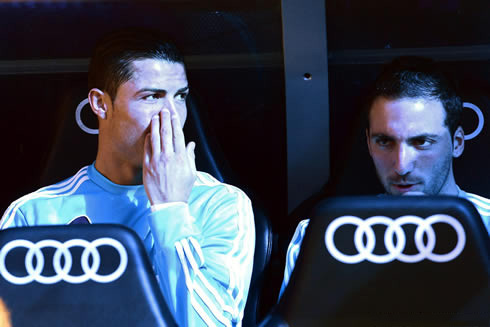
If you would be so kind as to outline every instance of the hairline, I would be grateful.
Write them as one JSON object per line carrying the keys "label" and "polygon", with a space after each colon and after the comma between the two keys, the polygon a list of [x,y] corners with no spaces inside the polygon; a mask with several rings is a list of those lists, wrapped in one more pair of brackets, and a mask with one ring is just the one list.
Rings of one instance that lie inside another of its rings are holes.
{"label": "hairline", "polygon": [[[445,126],[450,134],[451,134],[450,126],[447,123],[448,112],[440,99],[434,96],[418,96],[414,97],[408,96],[400,96],[400,97],[384,95],[381,94],[374,97],[370,103],[367,109],[367,131],[370,132],[370,114],[375,103],[378,99],[382,98],[386,99],[390,101],[398,101],[406,99],[421,99],[425,101],[436,101],[440,104],[443,109],[444,113],[443,122],[443,126]],[[451,137],[451,142],[454,135],[450,135]],[[454,132],[455,134],[457,127]]]}
{"label": "hairline", "polygon": [[[186,69],[184,61],[176,60],[172,60],[168,58],[162,58],[158,56],[149,54],[150,55],[133,58],[129,60],[126,66],[125,66],[128,70],[128,78],[120,81],[116,87],[113,97],[108,90],[102,90],[108,93],[113,103],[117,97],[118,92],[121,86],[125,83],[129,81],[133,78],[135,70],[134,65],[133,67],[134,62],[148,60],[153,60],[164,61],[171,64],[173,63],[180,64],[183,66],[185,73]],[[123,61],[122,57],[119,61]]]}

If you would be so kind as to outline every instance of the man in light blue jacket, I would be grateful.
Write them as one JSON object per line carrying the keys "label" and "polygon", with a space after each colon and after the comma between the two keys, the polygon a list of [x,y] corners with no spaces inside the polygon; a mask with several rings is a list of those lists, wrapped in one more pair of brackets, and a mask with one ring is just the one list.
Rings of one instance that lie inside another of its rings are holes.
{"label": "man in light blue jacket", "polygon": [[99,42],[92,57],[89,72],[89,103],[99,122],[99,141],[97,155],[94,164],[82,168],[73,177],[24,196],[11,204],[0,221],[0,229],[21,226],[68,224],[80,217],[91,223],[119,223],[134,229],[143,241],[166,300],[179,326],[240,326],[247,297],[252,272],[255,241],[254,221],[250,200],[240,189],[220,182],[208,174],[196,171],[193,141],[186,145],[182,128],[187,116],[186,100],[189,90],[183,58],[172,43],[164,41],[159,35],[148,31],[126,30],[110,34]]}

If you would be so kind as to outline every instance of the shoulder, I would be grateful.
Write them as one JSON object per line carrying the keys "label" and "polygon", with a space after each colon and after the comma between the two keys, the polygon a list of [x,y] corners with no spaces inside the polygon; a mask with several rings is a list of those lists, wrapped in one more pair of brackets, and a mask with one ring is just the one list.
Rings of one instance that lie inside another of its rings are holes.
{"label": "shoulder", "polygon": [[87,172],[87,167],[83,167],[73,176],[55,184],[43,187],[39,189],[20,198],[12,203],[11,206],[18,206],[25,203],[38,199],[49,198],[54,198],[58,197],[65,196],[72,194],[79,190],[81,185],[85,182],[89,180]]}
{"label": "shoulder", "polygon": [[221,182],[209,174],[198,170],[196,180],[193,187],[197,188],[200,192],[212,193],[216,196],[230,197],[235,198],[239,198],[243,200],[249,200],[248,196],[239,188],[235,186]]}
{"label": "shoulder", "polygon": [[22,197],[11,203],[5,212],[1,220],[3,227],[9,226],[12,220],[19,211],[36,206],[48,205],[50,201],[71,195],[79,192],[82,185],[89,180],[87,172],[87,167],[83,167],[73,176],[62,181],[39,189]]}
{"label": "shoulder", "polygon": [[[290,242],[287,250],[286,259],[286,265],[285,270],[284,283],[288,284],[291,273],[295,265],[296,260],[297,260],[303,239],[307,228],[310,221],[309,219],[305,219],[300,222],[297,226],[296,230]],[[283,289],[286,286],[284,284]]]}
{"label": "shoulder", "polygon": [[297,226],[294,234],[291,241],[291,245],[299,244],[302,242],[302,238],[303,239],[310,221],[309,219],[304,219],[306,220],[302,220]]}
{"label": "shoulder", "polygon": [[466,191],[461,191],[463,197],[470,201],[474,204],[477,209],[482,210],[489,211],[489,215],[490,213],[490,199],[471,193],[465,192]]}
{"label": "shoulder", "polygon": [[193,188],[189,202],[189,207],[193,216],[197,218],[205,226],[218,229],[222,229],[231,224],[236,227],[253,225],[253,211],[251,202],[247,195],[239,188],[219,181],[209,174],[202,172],[198,172],[196,181]]}

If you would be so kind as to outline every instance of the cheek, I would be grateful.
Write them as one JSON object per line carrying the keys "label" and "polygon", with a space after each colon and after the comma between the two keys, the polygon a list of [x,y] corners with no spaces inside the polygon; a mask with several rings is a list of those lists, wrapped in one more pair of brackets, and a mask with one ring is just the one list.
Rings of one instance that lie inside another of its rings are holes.
{"label": "cheek", "polygon": [[443,157],[438,153],[425,153],[423,154],[419,154],[416,160],[417,164],[418,162],[418,167],[422,169],[426,169],[431,170],[438,166],[443,159]]}
{"label": "cheek", "polygon": [[144,110],[140,111],[138,117],[136,117],[139,126],[145,130],[149,130],[151,126],[151,121],[154,116],[159,116],[160,111],[161,109],[155,106],[155,107],[146,108],[146,110]]}
{"label": "cheek", "polygon": [[378,170],[384,170],[388,169],[392,160],[391,161],[390,155],[388,152],[376,150],[372,152],[372,154],[373,162]]}
{"label": "cheek", "polygon": [[118,116],[118,120],[123,123],[127,126],[132,126],[136,129],[146,128],[149,124],[154,111],[157,112],[157,111],[147,107],[139,105],[138,103],[129,103],[126,107],[116,108],[113,115]]}
{"label": "cheek", "polygon": [[181,124],[181,127],[183,127],[187,118],[187,109],[184,105],[183,107],[177,108],[177,110]]}
{"label": "cheek", "polygon": [[126,138],[138,139],[142,137],[142,136],[150,131],[151,117],[145,117],[142,116],[138,117],[131,117],[131,119],[125,121],[124,124],[120,124],[119,128],[121,133],[126,136]]}
{"label": "cheek", "polygon": [[145,131],[150,129],[151,119],[151,117],[143,116],[139,117],[138,116],[135,120],[136,125],[139,130],[143,130]]}

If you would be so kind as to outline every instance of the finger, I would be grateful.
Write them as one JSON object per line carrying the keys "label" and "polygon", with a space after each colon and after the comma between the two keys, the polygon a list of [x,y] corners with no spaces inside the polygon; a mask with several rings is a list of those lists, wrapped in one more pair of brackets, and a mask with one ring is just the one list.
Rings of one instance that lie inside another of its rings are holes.
{"label": "finger", "polygon": [[158,115],[156,115],[152,117],[151,121],[150,134],[151,148],[149,153],[154,156],[160,154],[161,150],[160,123]]}
{"label": "finger", "polygon": [[151,157],[151,137],[149,133],[147,135],[146,133],[144,144],[144,162],[145,166],[149,166],[150,161]]}
{"label": "finger", "polygon": [[197,171],[196,167],[195,158],[195,148],[196,144],[193,142],[189,142],[186,149],[187,155],[188,156],[191,167],[191,169],[195,172]]}
{"label": "finger", "polygon": [[173,135],[171,123],[170,113],[168,109],[164,109],[160,112],[161,124],[161,134],[162,152],[169,154],[174,152],[173,143]]}
{"label": "finger", "polygon": [[174,151],[177,153],[184,153],[186,148],[185,143],[185,139],[182,127],[181,128],[180,119],[178,115],[179,114],[173,114],[172,117],[172,121],[173,139]]}

